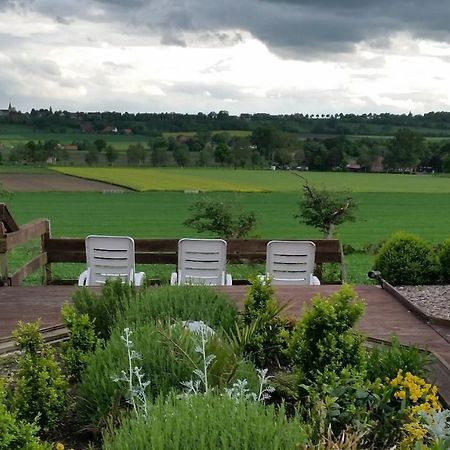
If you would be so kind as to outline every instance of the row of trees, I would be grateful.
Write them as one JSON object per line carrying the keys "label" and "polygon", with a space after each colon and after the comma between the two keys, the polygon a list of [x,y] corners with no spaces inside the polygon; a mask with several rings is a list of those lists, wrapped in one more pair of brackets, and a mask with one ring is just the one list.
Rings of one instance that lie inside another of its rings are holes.
{"label": "row of trees", "polygon": [[[203,132],[175,137],[165,137],[161,134],[156,134],[145,143],[136,143],[129,146],[125,152],[120,152],[103,138],[75,143],[78,149],[84,152],[84,160],[88,165],[126,163],[130,165],[141,165],[146,164],[159,167],[177,165],[181,167],[192,166],[203,167],[217,165],[226,167],[243,168],[276,166],[280,168],[306,168],[325,171],[355,169],[368,171],[373,170],[384,170],[391,171],[424,169],[439,172],[450,172],[450,140],[426,141],[423,136],[411,129],[400,129],[392,139],[376,139],[370,138],[350,139],[344,136],[339,136],[322,139],[310,139],[302,140],[295,134],[283,132],[273,127],[259,127],[248,135],[238,135],[225,132],[215,133]],[[69,152],[55,140],[40,142],[30,141],[11,150],[9,154],[9,161],[16,163],[45,163],[49,158],[57,162],[68,163],[71,158]]]}
{"label": "row of trees", "polygon": [[392,135],[401,127],[426,128],[428,135],[443,134],[450,135],[450,112],[432,112],[421,115],[405,114],[396,115],[387,113],[377,114],[372,113],[359,115],[339,113],[329,114],[291,114],[273,115],[264,113],[231,115],[226,111],[192,114],[170,113],[140,113],[136,114],[115,112],[82,112],[54,111],[50,109],[33,109],[29,112],[13,112],[0,118],[0,123],[9,123],[31,125],[37,130],[43,130],[59,133],[80,128],[94,132],[101,132],[109,127],[117,128],[118,132],[130,132],[149,136],[162,132],[181,132],[203,130],[243,130],[252,131],[260,127],[271,126],[286,132],[326,134],[349,134]]}

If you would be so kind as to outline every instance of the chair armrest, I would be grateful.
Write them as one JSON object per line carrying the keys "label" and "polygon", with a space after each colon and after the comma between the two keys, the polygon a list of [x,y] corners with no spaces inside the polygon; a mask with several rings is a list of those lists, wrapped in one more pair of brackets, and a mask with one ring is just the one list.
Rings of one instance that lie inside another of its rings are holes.
{"label": "chair armrest", "polygon": [[145,277],[145,273],[143,272],[138,272],[134,274],[134,285],[137,286],[142,286]]}
{"label": "chair armrest", "polygon": [[231,286],[232,284],[232,278],[231,274],[226,274],[226,278],[225,283],[227,286]]}
{"label": "chair armrest", "polygon": [[178,284],[178,274],[177,272],[173,272],[171,275],[170,284],[172,286],[174,286]]}
{"label": "chair armrest", "polygon": [[89,269],[83,271],[80,275],[78,279],[78,286],[86,286],[89,274]]}

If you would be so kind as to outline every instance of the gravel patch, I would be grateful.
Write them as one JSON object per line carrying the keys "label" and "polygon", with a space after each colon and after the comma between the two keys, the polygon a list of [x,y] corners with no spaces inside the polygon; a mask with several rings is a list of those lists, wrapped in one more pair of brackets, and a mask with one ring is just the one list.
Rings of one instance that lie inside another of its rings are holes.
{"label": "gravel patch", "polygon": [[450,320],[450,285],[426,285],[422,286],[399,286],[394,288],[416,306],[420,308],[430,316]]}

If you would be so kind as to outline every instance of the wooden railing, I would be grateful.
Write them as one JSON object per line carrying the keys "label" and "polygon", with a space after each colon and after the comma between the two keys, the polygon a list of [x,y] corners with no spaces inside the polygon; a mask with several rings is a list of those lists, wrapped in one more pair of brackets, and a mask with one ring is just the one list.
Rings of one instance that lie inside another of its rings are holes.
{"label": "wooden railing", "polygon": [[[47,263],[47,256],[44,247],[44,241],[50,237],[50,224],[48,220],[44,219],[38,219],[19,227],[16,223],[5,204],[0,204],[0,285],[20,285],[27,276],[41,268],[45,267]],[[40,253],[11,275],[9,274],[8,259],[8,252],[18,246],[40,237]]]}
{"label": "wooden railing", "polygon": [[[20,285],[25,277],[43,267],[43,284],[60,284],[73,283],[75,280],[54,280],[52,273],[52,264],[59,263],[86,263],[84,238],[52,238],[50,234],[50,225],[48,220],[40,219],[20,227],[15,224],[5,205],[0,204],[0,215],[3,211],[4,216],[0,216],[0,221],[3,225],[3,233],[0,238],[0,258],[3,282],[12,285]],[[135,240],[135,259],[137,264],[177,264],[177,255],[178,239],[139,239]],[[237,264],[264,263],[266,258],[266,246],[270,239],[229,239],[227,247],[227,262]],[[338,240],[312,240],[316,245],[316,274],[322,279],[322,264],[327,263],[338,263],[340,271],[337,279],[330,282],[335,283],[341,283],[346,280],[346,275],[341,245]],[[8,277],[7,251],[18,245],[37,237],[41,237],[41,247],[39,255],[26,264],[12,275]],[[241,283],[246,280],[233,280],[233,282]],[[1,217],[9,216],[4,221]]]}

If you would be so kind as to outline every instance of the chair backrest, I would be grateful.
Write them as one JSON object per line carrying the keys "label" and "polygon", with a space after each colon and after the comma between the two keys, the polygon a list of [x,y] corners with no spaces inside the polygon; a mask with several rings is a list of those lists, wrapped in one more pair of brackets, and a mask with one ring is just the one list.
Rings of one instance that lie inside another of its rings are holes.
{"label": "chair backrest", "polygon": [[280,284],[310,285],[314,269],[315,259],[315,244],[310,241],[271,241],[267,244],[266,265],[266,273],[272,280],[272,285]]}
{"label": "chair backrest", "polygon": [[181,239],[178,243],[178,284],[195,284],[218,285],[225,285],[226,258],[227,246],[226,240],[218,239]]}
{"label": "chair backrest", "polygon": [[116,278],[121,278],[123,282],[131,283],[134,281],[135,253],[134,241],[131,237],[121,236],[104,236],[90,235],[85,239],[86,253],[86,258],[88,269],[88,273],[87,286],[103,285],[107,279]]}

